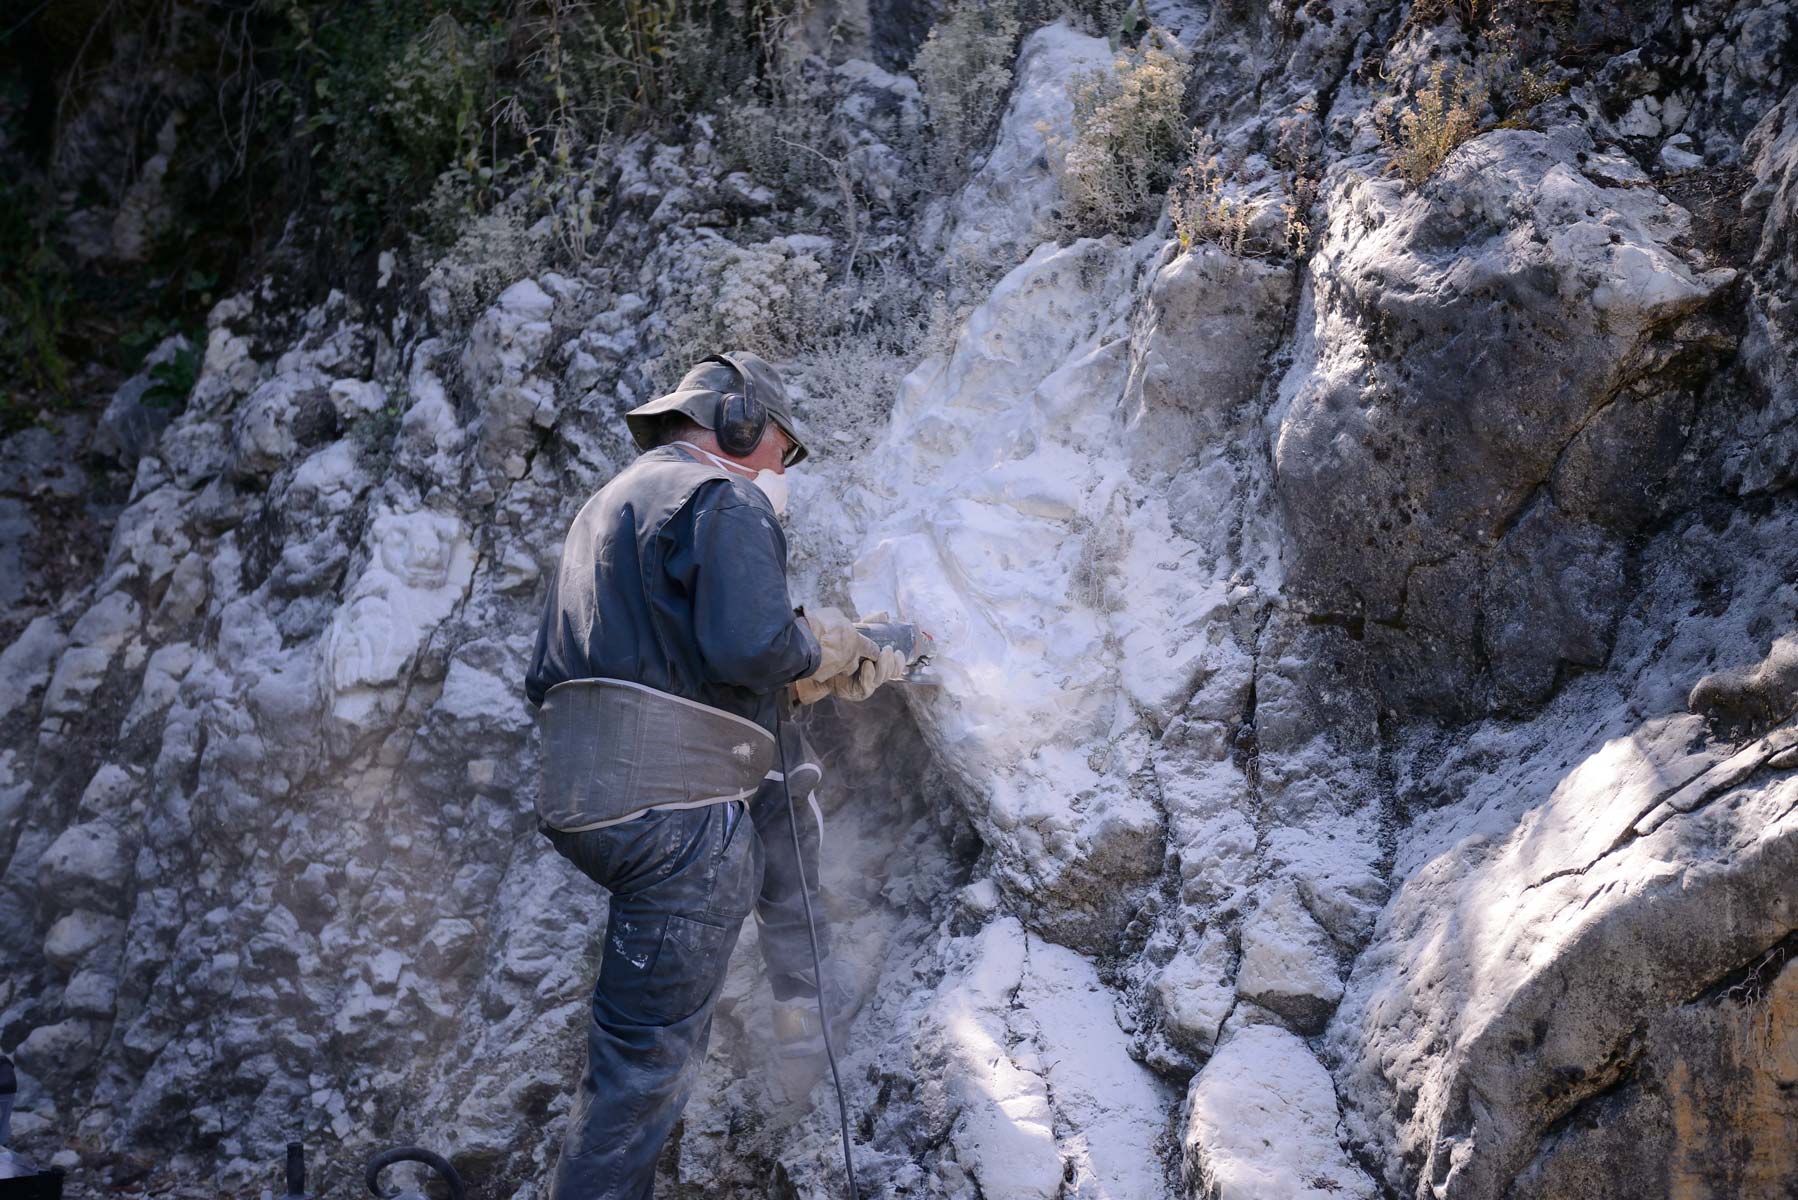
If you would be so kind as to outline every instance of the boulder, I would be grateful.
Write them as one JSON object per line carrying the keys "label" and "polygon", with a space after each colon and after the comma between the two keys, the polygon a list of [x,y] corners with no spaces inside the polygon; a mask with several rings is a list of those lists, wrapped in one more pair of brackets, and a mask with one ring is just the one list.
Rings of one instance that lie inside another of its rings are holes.
{"label": "boulder", "polygon": [[42,854],[37,867],[38,884],[45,903],[60,911],[88,908],[109,912],[123,911],[128,900],[126,891],[133,878],[131,852],[117,829],[107,821],[90,821],[65,828]]}
{"label": "boulder", "polygon": [[1213,1200],[1265,1200],[1274,1196],[1296,1200],[1374,1200],[1382,1193],[1351,1161],[1344,1147],[1331,1077],[1302,1040],[1275,1024],[1242,1024],[1228,1035],[1190,1085],[1183,1117],[1182,1145],[1189,1194]]}

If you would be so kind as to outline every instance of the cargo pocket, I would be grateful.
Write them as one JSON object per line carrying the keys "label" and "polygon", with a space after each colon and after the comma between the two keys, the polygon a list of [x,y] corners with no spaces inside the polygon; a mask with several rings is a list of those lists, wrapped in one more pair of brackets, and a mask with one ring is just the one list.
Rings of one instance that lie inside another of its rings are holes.
{"label": "cargo pocket", "polygon": [[720,959],[727,931],[676,916],[659,914],[624,920],[609,928],[601,966],[598,991],[613,1014],[625,1023],[648,1026],[668,1026],[686,1019],[701,1007],[723,969]]}
{"label": "cargo pocket", "polygon": [[734,939],[731,928],[671,915],[667,919],[657,974],[665,980],[661,1001],[668,1006],[672,1020],[682,1019],[699,1010],[723,975]]}
{"label": "cargo pocket", "polygon": [[[749,916],[760,888],[763,865],[763,847],[746,804],[738,800],[716,806],[720,830],[719,848],[713,869],[714,883],[706,913],[722,922],[732,926]],[[727,836],[723,836],[724,810],[737,806],[736,819]]]}

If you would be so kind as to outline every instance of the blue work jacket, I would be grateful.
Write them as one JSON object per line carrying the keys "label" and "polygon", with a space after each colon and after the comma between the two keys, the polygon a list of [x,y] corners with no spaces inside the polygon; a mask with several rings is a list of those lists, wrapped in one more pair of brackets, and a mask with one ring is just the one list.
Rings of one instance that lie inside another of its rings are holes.
{"label": "blue work jacket", "polygon": [[753,720],[772,733],[783,686],[816,670],[822,652],[807,624],[796,615],[787,587],[785,539],[771,504],[759,488],[673,445],[646,451],[586,502],[568,530],[557,571],[551,579],[536,645],[526,677],[526,696],[539,706],[550,688],[566,680],[604,678],[637,683]]}

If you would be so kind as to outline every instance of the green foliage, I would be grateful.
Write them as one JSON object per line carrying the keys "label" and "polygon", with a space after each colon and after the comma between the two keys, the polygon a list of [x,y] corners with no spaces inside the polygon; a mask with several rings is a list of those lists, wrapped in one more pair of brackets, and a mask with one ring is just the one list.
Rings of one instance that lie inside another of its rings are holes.
{"label": "green foliage", "polygon": [[[1190,136],[1186,159],[1168,196],[1169,211],[1175,234],[1184,251],[1202,243],[1214,245],[1234,256],[1286,255],[1298,261],[1309,254],[1311,239],[1309,214],[1317,196],[1316,162],[1309,150],[1303,121],[1282,122],[1279,141],[1270,157],[1281,170],[1280,190],[1250,198],[1231,186],[1236,174],[1225,162],[1213,139],[1195,129]],[[1272,231],[1272,215],[1276,210],[1280,216],[1277,236]]]}
{"label": "green foliage", "polygon": [[0,417],[9,427],[21,418],[12,411],[29,392],[60,392],[68,386],[68,357],[65,349],[70,301],[68,270],[49,238],[55,211],[45,205],[46,197],[15,182],[0,182],[0,262],[8,266],[0,275],[0,390]]}
{"label": "green foliage", "polygon": [[289,0],[282,11],[286,26],[272,32],[265,57],[287,80],[277,103],[260,113],[266,138],[288,137],[305,164],[282,163],[295,177],[304,178],[309,167],[331,223],[353,251],[392,236],[442,172],[454,166],[478,170],[486,113],[495,98],[497,64],[507,35],[503,6],[491,0],[453,0],[449,4],[368,3],[351,15],[314,0]]}
{"label": "green foliage", "polygon": [[41,403],[66,404],[71,364],[67,349],[72,293],[69,271],[53,245],[51,234],[56,211],[45,203],[46,197],[12,182],[0,183],[0,261],[9,265],[0,275],[0,431],[8,432],[29,421]]}
{"label": "green foliage", "polygon": [[[750,80],[771,61],[783,16],[772,0],[443,0],[427,5],[405,0],[368,4],[356,20],[322,19],[334,0],[287,0],[288,42],[280,54],[305,85],[292,90],[304,98],[285,118],[299,134],[337,227],[354,249],[414,232],[432,249],[445,249],[501,196],[524,192],[534,216],[549,216],[555,246],[567,258],[583,259],[606,203],[600,150],[611,139],[641,129],[675,125]],[[719,56],[717,46],[740,46],[743,52]]]}
{"label": "green foliage", "polygon": [[1122,52],[1110,68],[1079,74],[1073,83],[1074,137],[1071,144],[1052,147],[1059,152],[1058,174],[1072,226],[1080,232],[1128,231],[1158,211],[1178,162],[1186,127],[1181,105],[1188,69],[1170,37],[1153,30],[1140,47]]}
{"label": "green foliage", "polygon": [[140,398],[146,406],[178,409],[185,406],[198,377],[200,357],[191,344],[178,348],[168,361],[156,364],[149,369],[150,384]]}

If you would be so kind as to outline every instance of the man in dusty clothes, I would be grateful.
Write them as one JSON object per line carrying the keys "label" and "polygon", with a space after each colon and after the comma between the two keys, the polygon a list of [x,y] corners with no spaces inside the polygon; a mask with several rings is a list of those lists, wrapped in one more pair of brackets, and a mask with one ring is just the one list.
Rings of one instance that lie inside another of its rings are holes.
{"label": "man in dusty clothes", "polygon": [[783,760],[800,801],[818,781],[816,761],[785,716],[793,694],[863,699],[907,668],[897,651],[880,649],[835,609],[795,610],[788,595],[785,534],[786,472],[808,455],[779,375],[753,353],[711,356],[689,370],[676,390],[627,413],[627,425],[642,454],[582,506],[566,537],[526,681],[527,696],[539,707],[544,749],[539,823],[558,851],[611,894],[601,965],[593,997],[587,1063],[553,1183],[552,1200],[639,1200],[652,1194],[656,1159],[687,1099],[742,920],[754,908],[776,997],[776,1028],[787,1054],[822,1050],[816,979],[802,900],[816,894],[816,831],[805,823],[805,864],[795,855],[791,802],[781,783]]}

